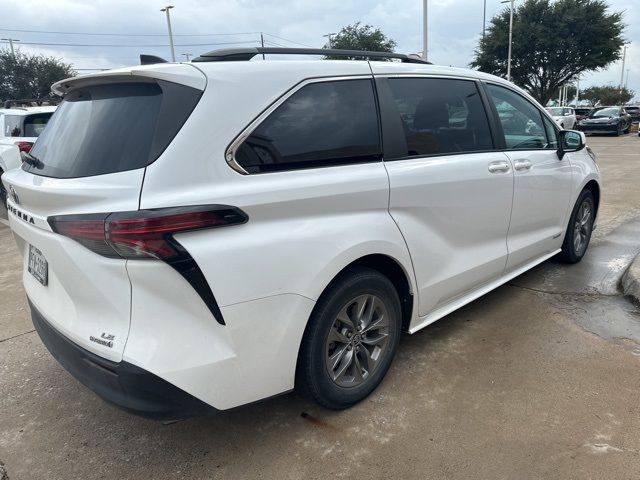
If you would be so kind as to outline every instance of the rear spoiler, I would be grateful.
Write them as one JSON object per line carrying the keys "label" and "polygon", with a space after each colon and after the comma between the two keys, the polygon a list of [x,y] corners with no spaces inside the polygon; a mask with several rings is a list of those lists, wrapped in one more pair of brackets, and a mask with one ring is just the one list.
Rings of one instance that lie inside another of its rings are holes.
{"label": "rear spoiler", "polygon": [[108,83],[120,83],[130,81],[140,81],[157,79],[188,86],[200,90],[205,90],[207,79],[203,72],[190,64],[170,63],[155,63],[151,65],[144,65],[110,70],[73,77],[62,80],[53,84],[50,90],[56,95],[63,96],[71,90],[77,88]]}

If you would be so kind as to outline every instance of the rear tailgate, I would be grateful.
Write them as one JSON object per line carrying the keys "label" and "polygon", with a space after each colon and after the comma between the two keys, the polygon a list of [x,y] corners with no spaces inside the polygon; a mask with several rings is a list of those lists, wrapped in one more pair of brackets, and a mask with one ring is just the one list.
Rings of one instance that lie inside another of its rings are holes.
{"label": "rear tailgate", "polygon": [[[112,250],[105,241],[104,218],[113,212],[137,212],[146,167],[160,156],[187,120],[206,86],[206,77],[191,65],[169,65],[140,67],[65,80],[55,85],[54,90],[66,96],[38,139],[22,167],[4,174],[2,180],[9,193],[8,207],[10,224],[24,259],[23,279],[26,292],[32,304],[52,326],[81,347],[112,361],[121,361],[129,332],[131,303],[131,287],[126,268],[127,261]],[[58,219],[71,223],[94,217],[92,231],[78,227],[73,232],[56,229]]]}
{"label": "rear tailgate", "polygon": [[[74,214],[137,209],[144,169],[79,179],[56,179],[36,176],[18,169],[6,174],[3,178],[11,193],[8,199],[8,218],[23,257],[23,282],[28,298],[54,328],[82,347],[112,361],[121,360],[129,328],[131,295],[125,260],[102,257],[69,238],[53,233],[46,219],[52,214]],[[31,272],[29,264],[30,256],[32,261]]]}

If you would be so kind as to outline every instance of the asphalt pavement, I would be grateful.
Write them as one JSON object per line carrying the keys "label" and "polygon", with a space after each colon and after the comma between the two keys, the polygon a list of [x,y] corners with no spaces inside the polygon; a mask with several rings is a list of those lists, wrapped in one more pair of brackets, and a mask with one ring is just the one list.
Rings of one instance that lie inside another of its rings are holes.
{"label": "asphalt pavement", "polygon": [[549,261],[416,334],[403,336],[396,360],[382,385],[364,402],[343,412],[327,411],[292,394],[207,418],[196,418],[168,425],[135,417],[106,404],[67,374],[48,353],[33,330],[21,281],[21,261],[8,228],[0,222],[0,465],[9,479],[272,479],[360,478],[515,479],[638,479],[640,468],[640,310],[620,291],[620,279],[640,247],[640,139],[636,134],[619,137],[588,137],[603,174],[604,188],[598,226],[584,262],[573,267]]}

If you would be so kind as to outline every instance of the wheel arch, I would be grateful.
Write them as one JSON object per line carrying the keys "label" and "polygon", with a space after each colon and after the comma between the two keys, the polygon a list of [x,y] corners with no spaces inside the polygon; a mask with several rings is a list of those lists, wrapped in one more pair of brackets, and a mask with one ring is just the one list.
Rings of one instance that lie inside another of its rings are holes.
{"label": "wheel arch", "polygon": [[592,194],[594,198],[596,214],[596,216],[598,211],[600,202],[600,187],[598,183],[595,179],[590,179],[584,186],[581,191],[585,190],[589,190]]}
{"label": "wheel arch", "polygon": [[402,327],[404,331],[408,330],[414,311],[415,306],[414,295],[410,274],[400,261],[386,254],[377,253],[364,255],[350,262],[334,275],[330,282],[324,288],[319,298],[329,289],[331,285],[347,272],[354,267],[363,267],[370,268],[379,272],[388,278],[393,284],[396,289],[401,302],[402,312]]}

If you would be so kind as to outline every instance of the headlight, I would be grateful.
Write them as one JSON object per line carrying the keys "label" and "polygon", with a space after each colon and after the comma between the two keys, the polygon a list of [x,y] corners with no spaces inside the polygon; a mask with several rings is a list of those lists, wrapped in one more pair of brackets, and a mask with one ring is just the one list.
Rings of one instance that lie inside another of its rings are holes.
{"label": "headlight", "polygon": [[613,118],[615,119],[611,119],[608,123],[609,124],[616,124],[620,121],[619,120],[618,118]]}

